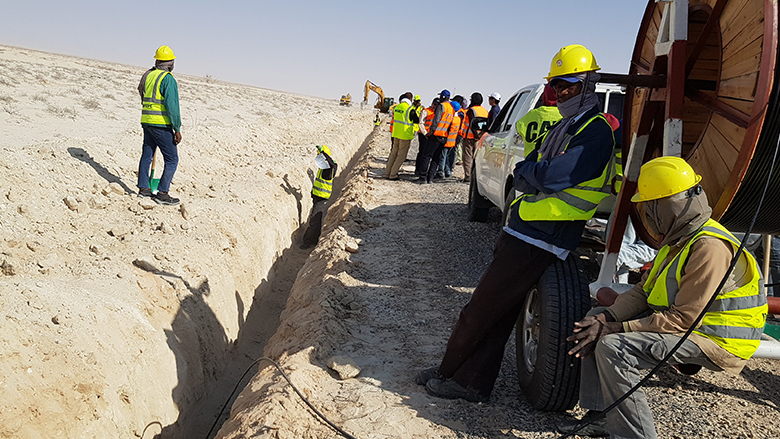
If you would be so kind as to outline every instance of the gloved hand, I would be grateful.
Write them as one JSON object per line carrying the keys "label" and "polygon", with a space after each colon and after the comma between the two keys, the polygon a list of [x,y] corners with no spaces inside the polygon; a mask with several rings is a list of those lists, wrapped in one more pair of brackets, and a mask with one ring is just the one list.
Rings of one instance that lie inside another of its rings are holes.
{"label": "gloved hand", "polygon": [[575,341],[576,345],[567,354],[579,357],[586,356],[592,353],[595,348],[597,342],[603,337],[610,334],[623,332],[623,327],[621,322],[608,322],[606,315],[602,313],[597,316],[587,316],[579,322],[574,323],[575,328],[572,335],[566,341]]}

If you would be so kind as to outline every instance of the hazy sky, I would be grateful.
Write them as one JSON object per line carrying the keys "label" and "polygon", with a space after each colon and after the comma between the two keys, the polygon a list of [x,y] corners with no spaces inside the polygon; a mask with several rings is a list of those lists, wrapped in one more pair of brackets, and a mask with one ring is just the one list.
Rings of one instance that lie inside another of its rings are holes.
{"label": "hazy sky", "polygon": [[396,97],[406,91],[421,95],[426,104],[443,88],[467,96],[476,90],[486,95],[496,90],[506,98],[524,85],[543,81],[549,70],[550,60],[561,46],[581,43],[593,51],[603,72],[626,73],[643,12],[648,2],[644,0],[492,0],[407,2],[357,0],[317,1],[281,0],[218,0],[117,1],[105,0],[26,0],[3,2],[0,15],[0,44],[146,67],[152,65],[155,48],[163,44],[171,46],[177,56],[175,72],[274,89],[336,99],[349,92],[355,101],[362,100],[363,86],[368,79],[382,87],[388,96]]}

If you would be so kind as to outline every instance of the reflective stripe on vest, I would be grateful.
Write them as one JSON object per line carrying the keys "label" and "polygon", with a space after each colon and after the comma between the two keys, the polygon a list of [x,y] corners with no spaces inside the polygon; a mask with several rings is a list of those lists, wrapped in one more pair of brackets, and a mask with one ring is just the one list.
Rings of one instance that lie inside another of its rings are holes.
{"label": "reflective stripe on vest", "polygon": [[424,125],[426,129],[426,131],[430,131],[432,123],[435,113],[435,109],[430,107],[426,109],[426,115],[424,121]]}
{"label": "reflective stripe on vest", "polygon": [[[575,186],[550,194],[523,194],[514,201],[513,205],[519,202],[518,213],[521,219],[525,221],[563,221],[586,220],[592,218],[598,205],[604,198],[608,197],[611,191],[610,187],[613,164],[611,159],[598,177],[581,183]],[[571,138],[577,135],[595,120],[600,119],[608,124],[605,118],[600,112],[581,126],[573,136],[566,135],[564,142],[564,150],[568,148]],[[609,145],[611,150],[614,146],[614,134],[613,136],[613,145]]]}
{"label": "reflective stripe on vest", "polygon": [[447,137],[449,133],[449,129],[451,125],[452,121],[454,117],[454,110],[452,106],[449,102],[445,102],[440,104],[442,107],[442,112],[440,121],[434,129],[433,135],[439,137]]}
{"label": "reflective stripe on vest", "polygon": [[[473,110],[475,118],[479,117],[488,118],[488,111],[484,107],[480,106],[474,106],[469,109]],[[466,133],[464,137],[467,139],[474,139],[475,136],[470,126],[471,121],[469,117],[466,117],[466,121],[467,123],[464,127],[465,133]],[[468,111],[466,114],[468,115]]]}
{"label": "reflective stripe on vest", "polygon": [[[746,258],[746,274],[735,289],[721,292],[701,321],[701,326],[693,332],[710,339],[727,351],[740,358],[749,359],[755,352],[758,346],[768,312],[766,296],[763,291],[763,284],[755,258],[745,250],[742,256]],[[669,264],[660,269],[670,250],[669,246],[661,247],[643,288],[648,295],[647,304],[656,312],[664,311],[674,304],[684,269],[687,262],[691,247],[696,240],[704,236],[710,236],[729,242],[735,250],[739,247],[739,241],[726,229],[711,218],[685,245]]]}
{"label": "reflective stripe on vest", "polygon": [[411,140],[414,136],[413,124],[410,119],[410,114],[412,110],[411,105],[406,102],[402,102],[395,107],[393,113],[393,121],[392,136],[404,140]]}
{"label": "reflective stripe on vest", "polygon": [[164,77],[170,73],[164,70],[155,69],[147,73],[144,88],[144,95],[142,101],[142,110],[141,123],[145,124],[160,125],[172,125],[164,102],[164,98],[160,91],[160,85]]}
{"label": "reflective stripe on vest", "polygon": [[324,170],[319,169],[315,179],[313,183],[312,194],[325,199],[329,199],[332,193],[332,187],[333,179],[328,180],[323,178],[322,174]]}
{"label": "reflective stripe on vest", "polygon": [[447,141],[443,147],[450,148],[456,146],[456,142],[460,129],[461,119],[459,115],[455,115],[451,124],[450,130],[447,137]]}

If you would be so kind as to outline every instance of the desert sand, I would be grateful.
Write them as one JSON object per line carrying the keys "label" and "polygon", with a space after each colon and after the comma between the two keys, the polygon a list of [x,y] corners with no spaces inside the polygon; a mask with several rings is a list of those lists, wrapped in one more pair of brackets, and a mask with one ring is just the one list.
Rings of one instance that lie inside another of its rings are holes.
{"label": "desert sand", "polygon": [[[3,154],[0,185],[0,438],[204,438],[214,424],[213,438],[334,438],[340,435],[316,416],[268,362],[251,365],[264,355],[276,361],[311,404],[341,428],[358,438],[555,438],[554,423],[583,413],[579,408],[565,413],[537,412],[525,402],[515,375],[515,345],[510,339],[497,385],[487,404],[435,399],[414,383],[415,372],[439,362],[451,330],[490,259],[500,217],[496,212],[486,224],[468,223],[466,212],[468,185],[451,180],[429,186],[411,183],[412,163],[405,164],[399,182],[381,179],[391,139],[385,125],[374,128],[374,110],[339,106],[337,99],[327,100],[173,73],[179,82],[183,120],[180,162],[171,190],[182,206],[162,206],[136,196],[135,180],[141,147],[140,108],[136,85],[145,69],[0,45],[0,125]],[[780,430],[780,364],[766,360],[751,360],[739,378],[705,371],[689,378],[667,367],[647,387],[661,438],[775,438]],[[316,144],[328,144],[341,166],[319,244],[313,249],[298,248],[308,214]],[[579,255],[594,273],[593,252]],[[240,395],[228,399],[235,385]]]}

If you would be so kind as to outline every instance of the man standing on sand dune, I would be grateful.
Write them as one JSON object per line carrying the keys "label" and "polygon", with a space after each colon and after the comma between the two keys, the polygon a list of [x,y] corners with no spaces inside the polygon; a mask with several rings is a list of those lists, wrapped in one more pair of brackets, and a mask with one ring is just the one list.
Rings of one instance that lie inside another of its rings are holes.
{"label": "man standing on sand dune", "polygon": [[[178,205],[180,200],[169,195],[170,185],[178,164],[178,156],[177,145],[181,142],[182,136],[180,131],[181,123],[177,83],[171,73],[173,69],[175,56],[170,46],[159,46],[155,54],[156,64],[142,76],[138,89],[142,99],[142,110],[141,123],[144,134],[142,154],[139,165],[138,178],[139,197],[152,197],[157,204],[170,205]],[[159,148],[163,156],[165,165],[158,187],[158,193],[153,195],[150,187],[149,172],[155,149]]]}

